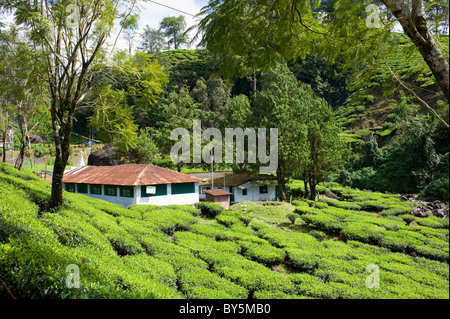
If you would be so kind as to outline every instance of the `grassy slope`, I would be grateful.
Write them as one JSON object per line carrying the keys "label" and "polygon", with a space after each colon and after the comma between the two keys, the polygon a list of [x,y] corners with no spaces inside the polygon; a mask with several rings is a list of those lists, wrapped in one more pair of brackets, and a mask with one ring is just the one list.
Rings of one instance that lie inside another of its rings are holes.
{"label": "grassy slope", "polygon": [[[3,194],[0,204],[0,277],[14,296],[21,298],[302,298],[449,298],[448,237],[448,225],[430,217],[424,226],[405,215],[409,208],[392,196],[335,187],[333,191],[348,200],[335,202],[324,199],[317,203],[294,201],[295,205],[272,203],[241,203],[213,218],[203,218],[197,209],[183,206],[161,207],[136,207],[126,209],[81,195],[66,193],[64,205],[54,213],[45,212],[45,208],[50,192],[50,186],[28,173],[15,171],[11,166],[0,164],[0,190]],[[79,265],[81,281],[79,289],[66,289],[66,267],[71,264]],[[366,267],[372,263],[380,267],[380,289],[366,288]],[[294,225],[290,224],[286,216],[294,211],[299,215]],[[0,284],[0,297],[10,297],[9,293]]]}

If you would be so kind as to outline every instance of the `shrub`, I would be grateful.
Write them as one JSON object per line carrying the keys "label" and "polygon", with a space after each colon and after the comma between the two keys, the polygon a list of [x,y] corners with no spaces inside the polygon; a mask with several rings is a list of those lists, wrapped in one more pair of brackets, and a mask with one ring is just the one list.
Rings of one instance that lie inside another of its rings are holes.
{"label": "shrub", "polygon": [[214,217],[219,214],[224,210],[224,207],[216,203],[208,202],[199,202],[194,205],[194,207],[201,210],[201,214],[207,217]]}
{"label": "shrub", "polygon": [[316,214],[318,213],[317,209],[309,206],[296,206],[294,210],[294,214],[295,213],[299,215],[310,214]]}
{"label": "shrub", "polygon": [[176,232],[174,235],[174,239],[176,244],[187,248],[194,253],[197,253],[206,250],[210,250],[218,252],[225,252],[236,253],[240,251],[240,247],[236,243],[229,241],[217,241],[212,238],[202,235],[189,232]]}
{"label": "shrub", "polygon": [[200,210],[192,206],[188,205],[167,205],[169,206],[164,206],[162,207],[176,210],[181,210],[187,212],[188,212],[194,216],[199,216],[201,212],[200,211]]}
{"label": "shrub", "polygon": [[344,227],[341,232],[347,240],[357,240],[368,243],[376,244],[380,242],[386,230],[385,228],[365,223],[359,223],[351,222]]}
{"label": "shrub", "polygon": [[205,269],[197,268],[185,268],[178,272],[178,282],[182,291],[185,293],[187,298],[192,299],[236,299],[238,298],[243,299],[247,298],[248,294],[247,289],[235,284],[229,280],[221,277],[220,276]]}
{"label": "shrub", "polygon": [[322,201],[317,201],[319,202],[315,202],[313,206],[314,207],[318,209],[323,209],[328,207],[328,204],[327,203]]}
{"label": "shrub", "polygon": [[306,273],[301,273],[297,274],[290,274],[289,279],[294,283],[295,287],[295,293],[306,296],[315,298],[319,298],[334,299],[339,297],[338,291],[331,286],[325,283],[319,278]]}
{"label": "shrub", "polygon": [[298,217],[298,215],[294,213],[288,213],[286,216],[290,221],[292,224],[295,224],[295,222]]}
{"label": "shrub", "polygon": [[327,205],[336,207],[344,209],[353,210],[360,210],[361,208],[361,206],[356,202],[345,201],[341,201],[334,199],[325,197],[321,197],[323,198],[320,198],[320,202],[326,203]]}
{"label": "shrub", "polygon": [[299,271],[304,272],[312,272],[319,267],[320,262],[321,264],[321,259],[320,255],[318,255],[316,251],[310,250],[298,249],[294,249],[288,248],[286,251],[290,265]]}
{"label": "shrub", "polygon": [[95,227],[74,214],[72,214],[71,219],[56,213],[47,213],[42,220],[43,224],[52,229],[57,236],[59,242],[64,245],[71,247],[89,246],[106,251],[111,251],[112,246],[105,236]]}
{"label": "shrub", "polygon": [[263,264],[270,265],[280,263],[284,260],[285,254],[284,250],[274,247],[268,243],[259,244],[252,242],[243,241],[239,241],[239,244],[243,250],[242,253],[245,257]]}
{"label": "shrub", "polygon": [[192,224],[197,222],[198,218],[186,211],[163,208],[162,209],[152,210],[144,213],[144,219],[159,227],[159,229],[167,234],[172,235],[174,231],[181,230],[188,230]]}
{"label": "shrub", "polygon": [[309,236],[310,235],[314,237],[319,240],[321,240],[325,239],[327,235],[323,232],[318,230],[313,230],[309,232]]}
{"label": "shrub", "polygon": [[[427,185],[421,194],[423,196],[427,196],[434,197],[440,200],[447,202],[449,202],[449,182],[448,175],[447,173],[447,177],[441,178],[433,181]],[[448,170],[448,166],[447,164],[447,168]],[[447,163],[448,165],[448,160]]]}
{"label": "shrub", "polygon": [[296,232],[290,232],[283,230],[273,228],[269,226],[262,227],[258,229],[258,235],[265,239],[272,245],[278,248],[289,248],[308,247],[312,247],[316,246],[319,242],[312,236],[308,234],[304,233]]}
{"label": "shrub", "polygon": [[310,207],[310,206],[306,201],[302,200],[293,200],[292,203],[292,205],[300,207]]}
{"label": "shrub", "polygon": [[416,223],[422,226],[424,226],[434,228],[443,228],[444,226],[444,224],[436,220],[428,218],[418,218],[416,221]]}
{"label": "shrub", "polygon": [[215,219],[220,223],[228,227],[230,227],[235,224],[239,224],[241,223],[239,219],[236,216],[226,215],[222,213],[222,214],[216,216]]}
{"label": "shrub", "polygon": [[319,229],[325,231],[335,232],[339,232],[342,228],[343,226],[344,225],[337,220],[339,219],[324,213],[322,214],[315,215],[309,214],[302,215],[302,218],[305,222],[313,225]]}
{"label": "shrub", "polygon": [[412,215],[408,214],[405,214],[397,216],[403,219],[402,220],[408,224],[409,224],[417,219]]}
{"label": "shrub", "polygon": [[289,294],[278,291],[263,290],[259,290],[254,292],[253,297],[255,299],[311,299],[310,297],[302,296],[301,295]]}
{"label": "shrub", "polygon": [[137,254],[123,257],[122,260],[124,264],[133,269],[141,271],[148,277],[157,281],[167,286],[171,287],[176,288],[176,282],[177,278],[173,268],[170,264],[164,261],[155,258],[146,254]]}
{"label": "shrub", "polygon": [[294,289],[294,286],[290,280],[285,276],[279,273],[273,272],[268,268],[256,262],[248,260],[243,257],[238,255],[234,255],[215,263],[213,267],[213,271],[224,277],[225,277],[237,283],[250,291],[265,290],[279,291],[287,293],[292,293]]}
{"label": "shrub", "polygon": [[397,205],[381,211],[380,214],[380,215],[387,216],[391,215],[395,216],[402,215],[409,213],[411,210],[411,208],[407,206],[401,206]]}
{"label": "shrub", "polygon": [[158,239],[152,239],[150,238],[146,240],[148,245],[152,247],[152,253],[153,257],[171,264],[175,271],[177,272],[187,267],[205,268],[206,269],[208,268],[208,264],[202,260],[198,258],[188,249],[184,247],[175,244],[169,241],[165,242]]}

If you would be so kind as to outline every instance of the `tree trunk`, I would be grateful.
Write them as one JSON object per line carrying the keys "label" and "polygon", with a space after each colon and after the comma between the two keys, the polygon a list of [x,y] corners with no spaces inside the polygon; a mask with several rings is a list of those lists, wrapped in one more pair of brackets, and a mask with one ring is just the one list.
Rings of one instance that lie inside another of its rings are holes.
{"label": "tree trunk", "polygon": [[412,41],[417,48],[436,79],[447,100],[449,100],[449,65],[429,30],[426,23],[424,8],[424,4],[422,0],[413,0],[411,11],[402,1],[396,0],[382,0],[386,6],[394,15],[399,21],[405,33]]}
{"label": "tree trunk", "polygon": [[282,170],[278,169],[277,172],[277,177],[279,189],[280,195],[280,200],[283,201],[287,201],[287,199],[285,191],[285,185],[286,183],[284,171],[283,173]]}
{"label": "tree trunk", "polygon": [[314,176],[314,173],[311,173],[307,175],[309,176],[310,194],[309,199],[311,200],[315,200],[316,194],[316,184],[317,186],[316,180]]}
{"label": "tree trunk", "polygon": [[15,167],[17,170],[21,170],[23,164],[23,160],[25,155],[26,144],[26,140],[25,138],[21,146],[19,154],[15,162]]}
{"label": "tree trunk", "polygon": [[302,197],[307,198],[308,198],[309,193],[308,188],[308,177],[306,173],[304,174],[303,175],[304,187],[305,191],[304,192],[304,196]]}
{"label": "tree trunk", "polygon": [[2,109],[0,109],[0,113],[2,124],[2,131],[3,149],[3,153],[2,160],[5,164],[6,160],[6,153],[7,149],[6,145],[7,141],[8,121],[8,115],[7,111],[5,115],[3,118],[3,113]]}
{"label": "tree trunk", "polygon": [[6,139],[7,133],[6,135],[7,130],[6,126],[4,131],[2,131],[3,147],[2,147],[3,149],[3,153],[2,160],[5,164],[6,160]]}
{"label": "tree trunk", "polygon": [[23,163],[23,161],[25,154],[26,145],[27,139],[25,136],[24,128],[23,127],[23,123],[24,117],[19,114],[17,117],[18,122],[20,131],[21,131],[22,141],[22,142],[19,154],[15,162],[14,167],[19,170],[21,170]]}
{"label": "tree trunk", "polygon": [[[63,202],[63,186],[62,181],[69,156],[70,149],[70,145],[72,126],[72,117],[69,116],[69,120],[65,123],[61,122],[60,129],[54,124],[55,142],[56,153],[54,166],[52,180],[52,185],[51,196],[49,205],[49,209],[53,209],[59,207]],[[56,118],[56,115],[52,111],[52,118]],[[57,123],[56,119],[51,121],[54,123]]]}

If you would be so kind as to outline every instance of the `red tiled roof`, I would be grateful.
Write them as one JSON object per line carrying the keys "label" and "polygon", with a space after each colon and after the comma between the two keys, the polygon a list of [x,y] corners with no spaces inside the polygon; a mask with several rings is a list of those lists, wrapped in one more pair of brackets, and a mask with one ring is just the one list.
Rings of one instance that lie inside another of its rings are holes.
{"label": "red tiled roof", "polygon": [[232,193],[226,191],[221,189],[213,189],[211,190],[205,190],[204,193],[214,196],[222,196],[231,195]]}
{"label": "red tiled roof", "polygon": [[63,178],[64,183],[99,184],[109,185],[128,186],[153,185],[182,183],[201,182],[202,179],[160,167],[148,164],[125,164],[127,165],[105,166],[86,166],[78,168],[66,173]]}

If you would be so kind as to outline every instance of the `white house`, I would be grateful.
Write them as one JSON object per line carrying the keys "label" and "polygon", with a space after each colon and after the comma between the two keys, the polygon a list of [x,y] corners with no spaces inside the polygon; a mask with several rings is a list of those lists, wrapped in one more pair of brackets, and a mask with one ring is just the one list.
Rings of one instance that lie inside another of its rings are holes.
{"label": "white house", "polygon": [[226,172],[214,172],[213,174],[209,173],[190,173],[190,175],[205,180],[199,184],[200,192],[200,200],[205,200],[205,191],[213,189],[221,189],[231,193],[230,199],[231,203],[237,203],[243,201],[276,201],[279,197],[278,185],[276,176],[259,174]]}
{"label": "white house", "polygon": [[152,165],[142,164],[126,164],[128,165],[104,166],[87,166],[79,167],[66,173],[63,178],[63,186],[66,191],[83,194],[127,207],[131,205],[191,205],[199,201],[199,182],[204,181],[199,178],[160,167]]}

